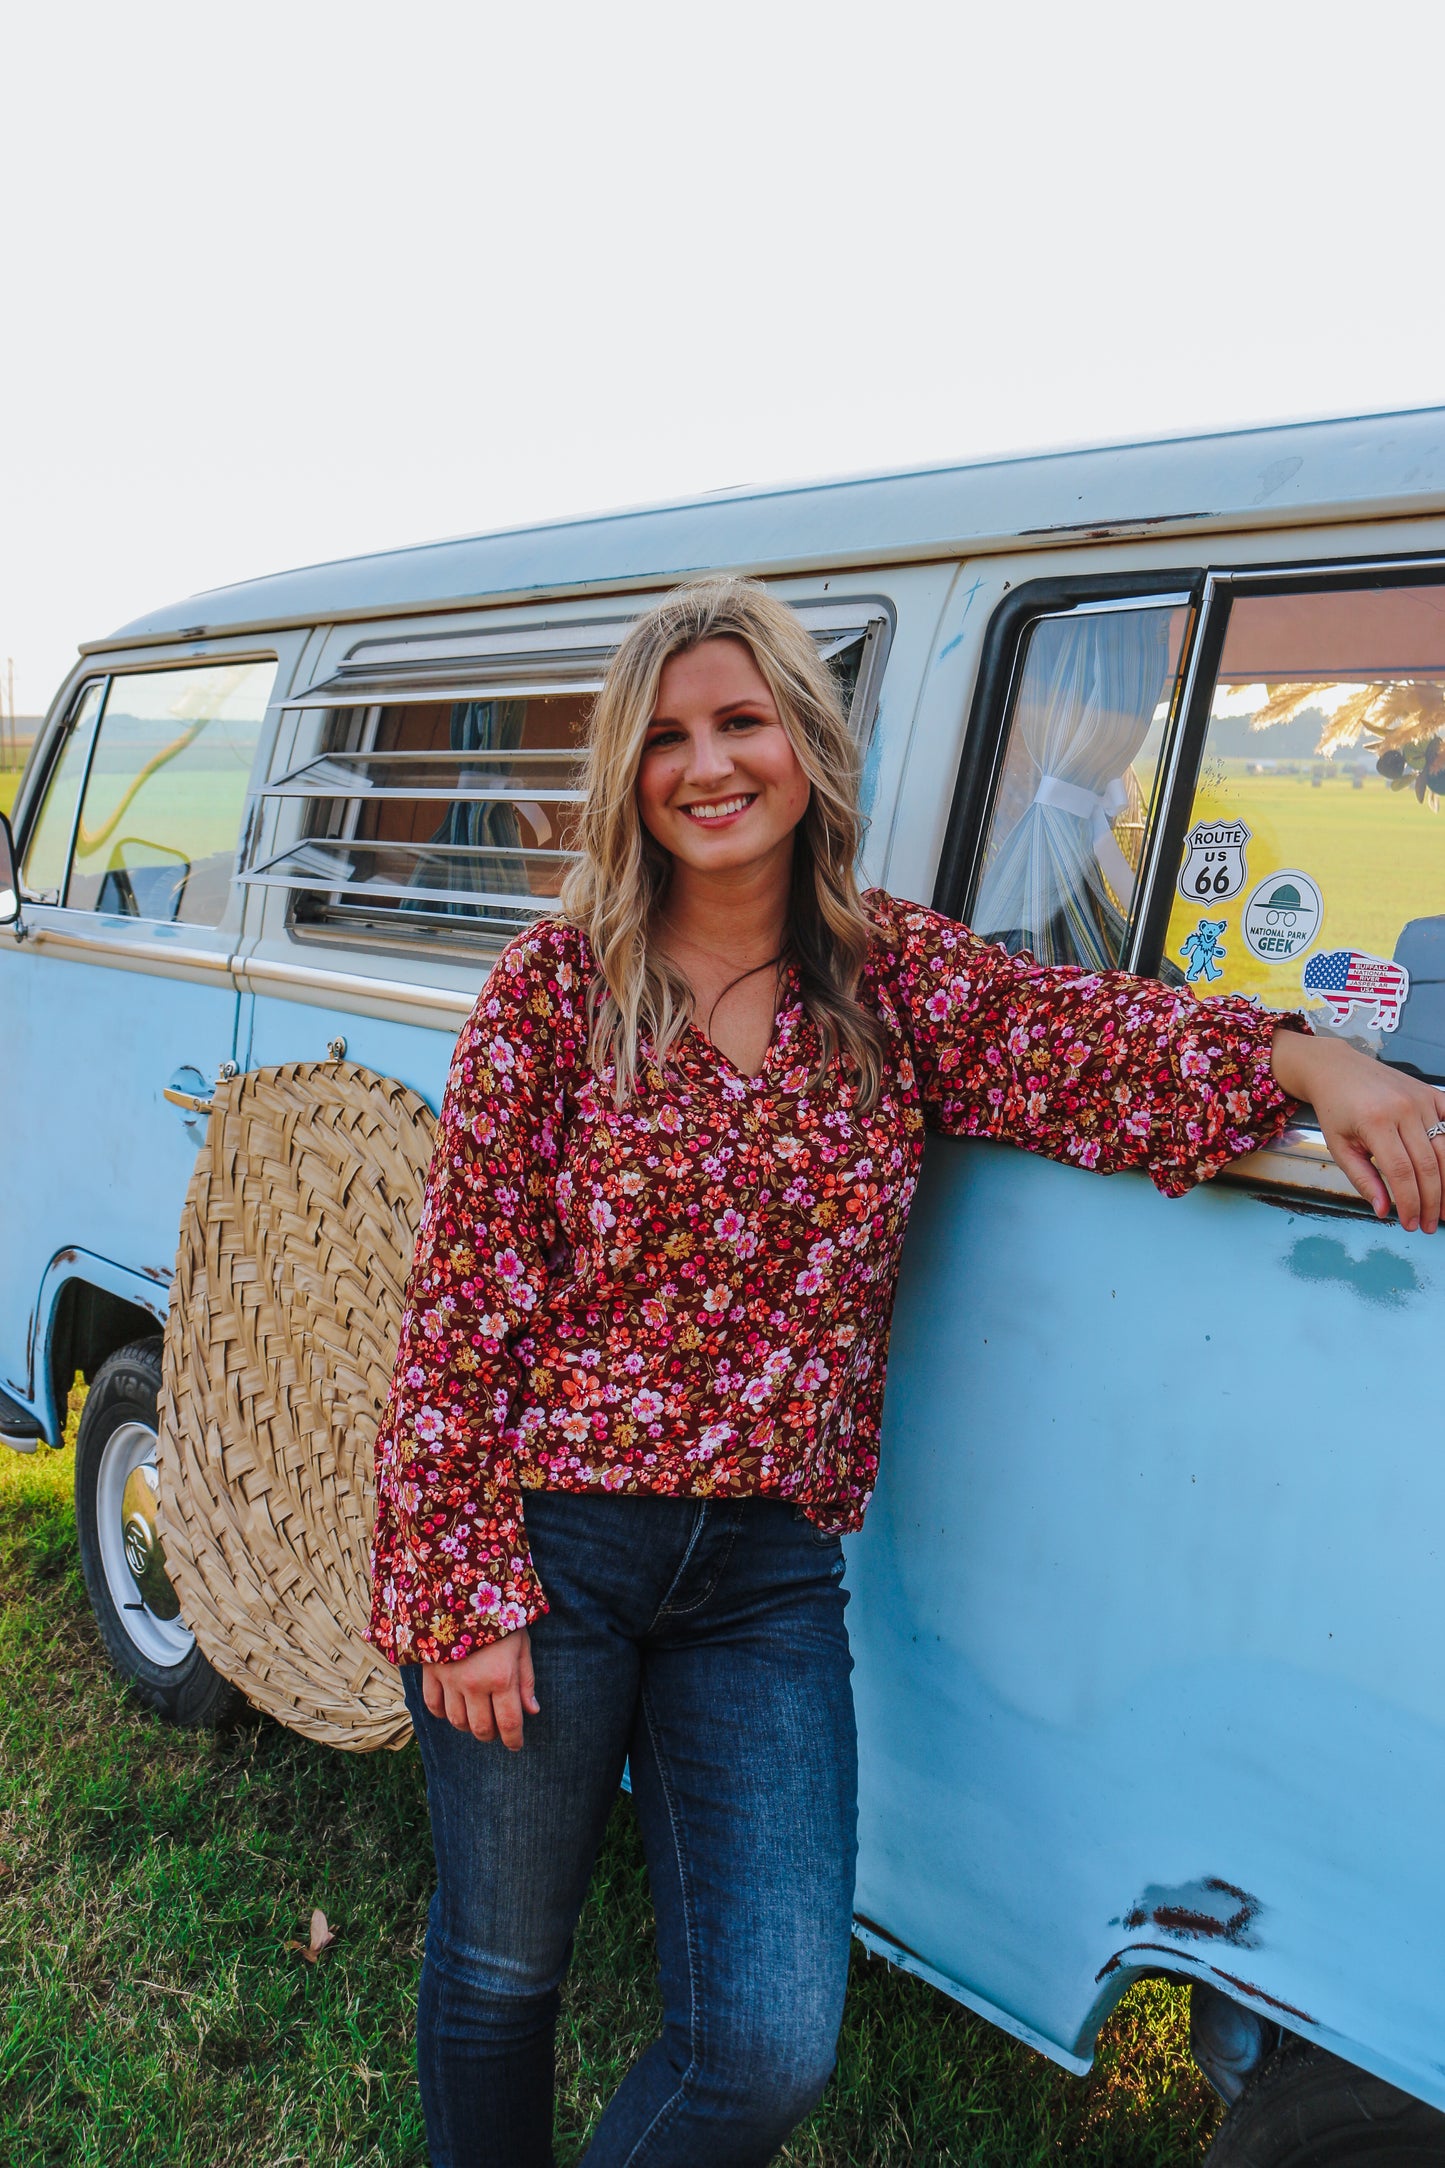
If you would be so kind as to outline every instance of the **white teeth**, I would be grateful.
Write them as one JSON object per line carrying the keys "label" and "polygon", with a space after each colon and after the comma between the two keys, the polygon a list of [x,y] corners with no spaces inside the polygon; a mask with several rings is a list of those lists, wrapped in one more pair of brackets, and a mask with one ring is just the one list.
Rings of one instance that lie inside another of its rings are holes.
{"label": "white teeth", "polygon": [[751,801],[751,797],[746,795],[725,801],[708,805],[693,804],[684,809],[691,818],[704,821],[721,819],[742,811]]}

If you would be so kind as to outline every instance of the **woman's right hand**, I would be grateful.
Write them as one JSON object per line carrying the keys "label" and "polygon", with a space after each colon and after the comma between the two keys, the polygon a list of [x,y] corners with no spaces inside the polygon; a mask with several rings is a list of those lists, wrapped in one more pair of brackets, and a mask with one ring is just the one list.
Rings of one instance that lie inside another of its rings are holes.
{"label": "woman's right hand", "polygon": [[513,1752],[523,1745],[523,1715],[539,1713],[528,1630],[524,1627],[457,1661],[422,1665],[424,1699],[429,1712],[486,1743],[499,1739]]}

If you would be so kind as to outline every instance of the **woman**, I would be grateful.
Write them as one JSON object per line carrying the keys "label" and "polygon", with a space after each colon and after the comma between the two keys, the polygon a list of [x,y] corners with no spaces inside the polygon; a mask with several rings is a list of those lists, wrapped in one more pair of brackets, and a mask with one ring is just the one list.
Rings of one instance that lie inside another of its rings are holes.
{"label": "woman", "polygon": [[496,965],[456,1049],[427,1190],[391,1398],[379,1436],[373,1640],[400,1665],[422,1748],[439,1872],[422,1973],[418,2061],[435,2168],[551,2162],[554,2023],[574,1925],[625,1759],[646,1849],[657,1919],[666,2023],[601,2117],[586,2157],[592,2168],[765,2163],[820,2095],[832,2067],[847,1970],[854,1852],[855,1752],[839,1534],[858,1527],[873,1483],[889,1315],[925,1128],[1001,1139],[1103,1171],[1142,1166],[1172,1196],[1277,1134],[1297,1098],[1312,1101],[1335,1156],[1376,1210],[1434,1230],[1441,1203],[1445,1096],[1242,1001],[1204,1002],[1122,974],[1087,975],[1008,956],[927,909],[856,891],[857,762],[829,675],[796,617],[758,587],[719,580],[674,595],[637,622],[618,652],[596,706],[582,848],[558,917],[517,938]]}

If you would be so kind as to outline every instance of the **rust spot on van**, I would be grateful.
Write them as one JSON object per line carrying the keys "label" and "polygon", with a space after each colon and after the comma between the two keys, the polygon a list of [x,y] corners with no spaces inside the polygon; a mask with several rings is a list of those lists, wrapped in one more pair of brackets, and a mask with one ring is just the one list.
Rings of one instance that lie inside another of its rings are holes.
{"label": "rust spot on van", "polygon": [[[1245,1996],[1304,2024],[1313,2025],[1319,2023],[1310,2014],[1272,1995],[1257,1985],[1231,1974],[1216,1966],[1200,1964],[1200,1972],[1189,1976],[1200,1978],[1205,1971]],[[1118,1952],[1107,1961],[1095,1975],[1096,1982],[1102,1982],[1117,1972],[1130,1960],[1145,1952],[1162,1954],[1177,1963],[1183,1954],[1171,1946],[1154,1943],[1142,1943]]]}
{"label": "rust spot on van", "polygon": [[1062,522],[1020,530],[1021,537],[1077,537],[1081,539],[1107,539],[1115,536],[1212,516],[1203,510],[1125,517],[1100,523],[1080,523]]}
{"label": "rust spot on van", "polygon": [[1313,2025],[1318,2022],[1308,2013],[1268,1993],[1258,1986],[1211,1966],[1210,1970],[1219,1978],[1248,1996],[1304,2023]]}
{"label": "rust spot on van", "polygon": [[78,1251],[71,1246],[58,1251],[53,1259],[52,1264],[75,1262],[78,1257]]}
{"label": "rust spot on van", "polygon": [[1261,1908],[1260,1901],[1241,1888],[1216,1877],[1207,1877],[1175,1887],[1150,1886],[1124,1915],[1112,1923],[1130,1929],[1152,1926],[1179,1938],[1221,1940],[1234,1947],[1253,1947],[1255,1938],[1250,1931]]}
{"label": "rust spot on van", "polygon": [[144,1276],[159,1284],[168,1285],[174,1276],[173,1268],[142,1266],[140,1269]]}
{"label": "rust spot on van", "polygon": [[1282,1194],[1252,1189],[1249,1193],[1253,1201],[1285,1211],[1289,1214],[1330,1220],[1355,1219],[1370,1210],[1362,1198],[1352,1204],[1342,1199],[1337,1202],[1322,1202],[1292,1193]]}

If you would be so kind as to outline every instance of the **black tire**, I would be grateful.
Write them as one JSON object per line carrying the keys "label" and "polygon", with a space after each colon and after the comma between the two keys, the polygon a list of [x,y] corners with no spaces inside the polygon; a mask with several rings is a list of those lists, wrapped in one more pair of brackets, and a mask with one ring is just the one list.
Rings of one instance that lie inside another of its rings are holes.
{"label": "black tire", "polygon": [[147,1493],[154,1494],[154,1443],[163,1347],[159,1337],[133,1343],[110,1356],[99,1368],[89,1388],[78,1429],[75,1471],[76,1515],[82,1571],[93,1612],[112,1663],[148,1706],[169,1720],[190,1727],[214,1726],[234,1719],[246,1706],[243,1696],[212,1668],[181,1619],[148,1514]]}
{"label": "black tire", "polygon": [[1445,2168],[1445,2116],[1408,2094],[1309,2043],[1295,2039],[1265,2063],[1227,2115],[1206,2158],[1206,2168]]}

